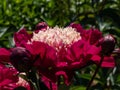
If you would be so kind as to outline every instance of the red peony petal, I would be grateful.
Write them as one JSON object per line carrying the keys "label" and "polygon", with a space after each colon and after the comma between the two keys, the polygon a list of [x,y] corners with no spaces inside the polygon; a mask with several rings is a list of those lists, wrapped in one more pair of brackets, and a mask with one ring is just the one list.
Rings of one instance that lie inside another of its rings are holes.
{"label": "red peony petal", "polygon": [[91,59],[93,61],[96,63],[100,63],[99,62],[101,58],[100,55],[93,55]]}
{"label": "red peony petal", "polygon": [[12,80],[8,79],[3,80],[1,83],[0,81],[0,86],[4,86],[10,84],[8,83],[12,83]]}
{"label": "red peony petal", "polygon": [[10,68],[0,65],[0,90],[14,90],[12,89],[16,88],[16,84],[18,80],[18,78],[17,74],[18,74],[16,70],[14,68]]}
{"label": "red peony petal", "polygon": [[96,55],[100,53],[101,49],[100,47],[97,47],[93,45],[87,45],[86,50],[87,48],[87,54]]}
{"label": "red peony petal", "polygon": [[59,90],[57,88],[57,84],[51,81],[47,78],[45,76],[41,76],[43,77],[41,78],[43,82],[49,89],[50,90],[51,90],[52,87],[52,90]]}
{"label": "red peony petal", "polygon": [[69,26],[76,29],[76,31],[82,33],[83,31],[83,29],[81,25],[79,24],[71,23]]}
{"label": "red peony petal", "polygon": [[31,35],[27,33],[26,29],[24,28],[21,29],[17,32],[14,34],[14,39],[16,47],[17,46],[24,46],[24,44],[28,42],[29,40],[30,42],[31,36]]}
{"label": "red peony petal", "polygon": [[102,34],[99,30],[95,29],[91,29],[89,30],[84,30],[84,31],[83,35],[82,33],[83,39],[87,40],[90,44],[92,44],[96,45],[98,43],[99,39],[103,38],[102,37]]}
{"label": "red peony petal", "polygon": [[49,46],[48,45],[45,58],[45,62],[44,62],[47,66],[47,64],[51,65],[51,66],[56,64],[57,63],[56,50],[53,48]]}
{"label": "red peony petal", "polygon": [[0,48],[0,62],[10,62],[10,51],[4,48]]}
{"label": "red peony petal", "polygon": [[[103,61],[101,67],[109,67],[110,68],[115,66],[115,64],[114,57],[110,56],[105,56]],[[100,64],[99,63],[101,59],[101,57],[96,55],[95,57],[95,54],[92,58],[92,62],[93,60],[96,64]]]}
{"label": "red peony petal", "polygon": [[83,51],[84,41],[80,40],[81,41],[76,42],[69,48],[68,49],[66,55],[65,55],[68,62],[80,61],[78,60],[80,60],[82,55],[83,55]]}
{"label": "red peony petal", "polygon": [[110,56],[111,57],[105,56],[101,66],[104,67],[114,67],[115,66],[115,62],[114,57]]}
{"label": "red peony petal", "polygon": [[39,53],[44,54],[46,49],[46,44],[41,42],[35,41],[33,42],[31,43],[33,44],[25,44],[26,49],[29,51],[30,51],[31,54],[36,55],[41,54]]}

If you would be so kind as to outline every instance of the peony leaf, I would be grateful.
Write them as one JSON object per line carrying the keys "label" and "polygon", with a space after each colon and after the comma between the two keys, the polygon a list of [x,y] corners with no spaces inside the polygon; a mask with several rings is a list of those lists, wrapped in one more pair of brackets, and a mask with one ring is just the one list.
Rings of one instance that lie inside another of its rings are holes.
{"label": "peony leaf", "polygon": [[82,86],[74,86],[69,89],[71,90],[86,90],[86,87]]}
{"label": "peony leaf", "polygon": [[0,38],[3,36],[8,29],[8,27],[0,27]]}
{"label": "peony leaf", "polygon": [[90,80],[92,77],[92,75],[88,74],[81,74],[80,77],[85,79]]}

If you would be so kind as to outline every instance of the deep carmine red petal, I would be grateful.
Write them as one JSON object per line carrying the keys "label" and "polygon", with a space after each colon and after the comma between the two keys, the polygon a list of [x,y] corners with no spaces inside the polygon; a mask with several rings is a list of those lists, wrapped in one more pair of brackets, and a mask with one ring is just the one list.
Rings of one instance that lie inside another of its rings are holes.
{"label": "deep carmine red petal", "polygon": [[[41,46],[41,49],[39,48],[40,49],[39,54],[40,56],[38,60],[36,60],[35,65],[36,66],[40,65],[43,66],[44,66],[44,68],[54,67],[57,62],[56,51],[55,49],[47,45],[45,46],[47,47],[43,47],[46,45],[44,43],[44,46]],[[43,45],[42,43],[41,45]]]}
{"label": "deep carmine red petal", "polygon": [[0,65],[0,90],[14,90],[15,87],[16,89],[16,84],[18,80],[18,78],[17,74],[18,74],[16,70],[14,68],[10,68],[3,66]]}
{"label": "deep carmine red petal", "polygon": [[40,54],[41,52],[41,54],[45,53],[46,48],[46,44],[41,42],[35,41],[33,42],[31,43],[33,44],[25,44],[26,49],[29,51],[30,51],[31,54],[36,55]]}
{"label": "deep carmine red petal", "polygon": [[76,29],[76,31],[82,33],[83,31],[83,29],[81,25],[79,24],[73,23],[72,22],[69,26]]}
{"label": "deep carmine red petal", "polygon": [[111,57],[105,56],[101,66],[104,67],[114,67],[115,66],[115,62],[114,57],[110,56]]}
{"label": "deep carmine red petal", "polygon": [[69,48],[68,49],[66,55],[65,54],[67,62],[71,62],[70,63],[81,60],[81,57],[83,53],[84,41],[80,40],[81,41],[76,42]]}
{"label": "deep carmine red petal", "polygon": [[31,40],[31,35],[27,33],[26,29],[24,28],[21,29],[17,32],[14,34],[14,39],[16,47],[17,46],[24,46],[24,44]]}
{"label": "deep carmine red petal", "polygon": [[82,35],[83,37],[82,38],[89,42],[91,44],[97,45],[96,44],[98,43],[99,39],[103,38],[102,37],[102,34],[99,30],[95,29],[91,29],[89,30],[84,30],[84,33]]}
{"label": "deep carmine red petal", "polygon": [[0,48],[0,62],[10,62],[10,51],[4,48]]}
{"label": "deep carmine red petal", "polygon": [[[110,56],[105,56],[103,61],[101,67],[106,67],[111,68],[115,66],[115,62],[114,57]],[[96,55],[95,57],[95,54],[92,58],[92,62],[93,61],[97,64],[99,64],[101,59],[101,57]]]}
{"label": "deep carmine red petal", "polygon": [[49,90],[51,90],[52,87],[52,90],[59,90],[57,89],[57,85],[58,84],[54,83],[44,76],[41,78],[43,83],[46,85]]}
{"label": "deep carmine red petal", "polygon": [[101,49],[100,47],[97,47],[93,45],[88,45],[84,48],[87,50],[87,54],[96,55],[98,55],[100,53]]}

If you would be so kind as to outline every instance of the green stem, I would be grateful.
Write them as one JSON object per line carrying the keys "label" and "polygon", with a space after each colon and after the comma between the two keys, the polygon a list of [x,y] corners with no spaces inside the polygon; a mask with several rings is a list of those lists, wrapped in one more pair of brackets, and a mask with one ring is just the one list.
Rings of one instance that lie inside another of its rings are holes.
{"label": "green stem", "polygon": [[39,80],[40,80],[38,75],[36,71],[35,75],[36,73],[36,85],[38,89],[39,90],[40,90]]}
{"label": "green stem", "polygon": [[28,80],[27,80],[30,86],[30,90],[35,90],[33,89],[37,90],[37,88],[35,84],[33,82],[29,77],[30,77],[30,73],[28,72],[26,72],[26,77],[27,75]]}
{"label": "green stem", "polygon": [[96,75],[99,70],[99,68],[100,68],[104,58],[104,55],[101,55],[101,58],[100,62],[97,67],[89,83],[88,84],[87,88],[85,89],[88,90],[89,90],[92,83]]}
{"label": "green stem", "polygon": [[[28,82],[30,83],[31,90],[34,88],[36,90],[40,90],[39,81],[39,77],[36,70],[34,68],[30,70],[32,71],[27,73],[26,74],[29,80]],[[32,89],[32,87],[33,87],[33,88]]]}

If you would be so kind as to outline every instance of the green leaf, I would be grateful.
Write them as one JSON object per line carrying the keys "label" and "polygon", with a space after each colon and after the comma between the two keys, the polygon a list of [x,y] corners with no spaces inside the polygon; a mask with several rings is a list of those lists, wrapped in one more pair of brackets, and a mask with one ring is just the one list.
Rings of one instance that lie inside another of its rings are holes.
{"label": "green leaf", "polygon": [[58,90],[69,90],[69,86],[66,86],[65,84],[61,84],[58,86]]}
{"label": "green leaf", "polygon": [[82,86],[74,86],[69,89],[71,90],[86,90],[86,87]]}
{"label": "green leaf", "polygon": [[91,80],[92,76],[93,75],[87,74],[81,74],[80,77],[88,80]]}
{"label": "green leaf", "polygon": [[7,2],[6,1],[8,0],[3,0],[3,6],[4,12],[6,10]]}
{"label": "green leaf", "polygon": [[100,14],[103,18],[107,20],[108,18],[109,20],[112,19],[114,21],[111,23],[114,23],[120,27],[120,14],[118,12],[120,11],[115,9],[109,8],[106,9],[104,9],[104,10],[100,12]]}
{"label": "green leaf", "polygon": [[8,27],[0,27],[0,38],[3,36],[8,29]]}
{"label": "green leaf", "polygon": [[116,83],[120,83],[120,75],[118,75],[116,81]]}

